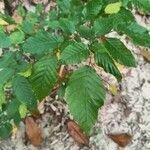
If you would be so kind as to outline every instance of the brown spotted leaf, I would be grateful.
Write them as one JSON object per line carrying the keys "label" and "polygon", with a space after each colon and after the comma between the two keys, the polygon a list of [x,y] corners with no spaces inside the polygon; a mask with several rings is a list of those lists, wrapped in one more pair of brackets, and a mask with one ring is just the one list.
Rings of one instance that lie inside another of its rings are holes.
{"label": "brown spotted leaf", "polygon": [[39,127],[35,121],[34,121],[32,117],[26,117],[25,122],[25,124],[26,134],[31,143],[35,146],[39,146],[41,143],[41,131]]}
{"label": "brown spotted leaf", "polygon": [[89,141],[85,134],[84,134],[82,129],[81,129],[79,125],[72,120],[71,120],[67,122],[67,128],[69,133],[76,142],[80,144],[87,145],[89,144]]}
{"label": "brown spotted leaf", "polygon": [[130,141],[131,140],[131,136],[130,135],[125,133],[126,134],[109,134],[108,137],[110,138],[121,147],[125,147]]}

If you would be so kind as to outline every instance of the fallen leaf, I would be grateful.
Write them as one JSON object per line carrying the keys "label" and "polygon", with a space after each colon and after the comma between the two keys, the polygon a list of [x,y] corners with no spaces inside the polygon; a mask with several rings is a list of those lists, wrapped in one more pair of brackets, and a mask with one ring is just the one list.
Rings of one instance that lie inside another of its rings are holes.
{"label": "fallen leaf", "polygon": [[68,76],[65,72],[65,65],[61,65],[59,72],[59,75],[60,79],[64,79],[68,78]]}
{"label": "fallen leaf", "polygon": [[115,134],[117,135],[113,134],[109,134],[108,137],[110,138],[121,147],[125,147],[130,141],[131,140],[131,136],[130,135],[125,133],[126,134]]}
{"label": "fallen leaf", "polygon": [[22,19],[23,21],[22,17],[19,16],[17,12],[18,11],[14,11],[14,13],[12,17],[15,21],[17,23],[22,23]]}
{"label": "fallen leaf", "polygon": [[143,49],[140,49],[140,51],[143,57],[150,62],[150,52]]}
{"label": "fallen leaf", "polygon": [[35,146],[39,146],[41,143],[41,131],[39,127],[35,121],[34,122],[33,118],[29,117],[26,117],[25,122],[25,126],[26,134],[31,143]]}
{"label": "fallen leaf", "polygon": [[115,96],[118,94],[117,86],[115,84],[111,84],[109,87],[110,92]]}
{"label": "fallen leaf", "polygon": [[15,30],[16,29],[16,25],[15,24],[11,24],[11,25],[6,26],[6,31],[9,33]]}
{"label": "fallen leaf", "polygon": [[16,137],[18,130],[17,126],[14,124],[12,126],[12,137]]}
{"label": "fallen leaf", "polygon": [[74,120],[69,120],[67,123],[67,128],[69,133],[76,142],[80,144],[87,145],[89,144],[89,141],[87,137],[83,132],[83,131],[78,124],[73,121]]}
{"label": "fallen leaf", "polygon": [[0,20],[0,25],[5,26],[9,24],[5,21],[6,20],[1,19]]}

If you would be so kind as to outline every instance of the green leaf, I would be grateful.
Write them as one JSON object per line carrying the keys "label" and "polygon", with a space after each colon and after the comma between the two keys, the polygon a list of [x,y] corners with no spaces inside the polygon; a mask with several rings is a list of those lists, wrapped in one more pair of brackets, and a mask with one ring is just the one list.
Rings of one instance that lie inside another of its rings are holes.
{"label": "green leaf", "polygon": [[12,45],[11,44],[9,37],[2,31],[0,31],[0,48],[8,48]]}
{"label": "green leaf", "polygon": [[26,16],[26,21],[31,22],[33,24],[35,24],[39,22],[39,18],[38,14],[31,11],[29,11]]}
{"label": "green leaf", "polygon": [[[6,110],[7,114],[10,119],[15,118],[18,114],[19,116],[19,111],[18,111],[20,103],[18,100],[14,99],[10,101],[7,105]],[[14,108],[15,108],[15,109],[14,110]]]}
{"label": "green leaf", "polygon": [[9,53],[4,53],[4,55],[2,55],[1,59],[0,57],[0,68],[5,68],[9,67],[13,68],[10,66],[15,65],[16,65],[15,57],[15,53],[11,52],[7,52]]}
{"label": "green leaf", "polygon": [[70,8],[71,4],[70,6],[70,0],[56,0],[58,8],[60,9],[62,14],[69,14],[70,12]]}
{"label": "green leaf", "polygon": [[102,106],[104,98],[105,98],[105,91],[100,78],[92,68],[88,66],[84,66],[73,72],[68,83],[68,85],[66,89],[65,98],[69,107],[69,109],[74,118],[79,124],[86,134],[88,134],[90,130],[95,123],[97,118],[98,113],[98,109]]}
{"label": "green leaf", "polygon": [[132,0],[132,2],[134,5],[138,7],[145,12],[150,12],[150,0]]}
{"label": "green leaf", "polygon": [[90,28],[84,25],[83,25],[79,27],[78,31],[81,36],[87,39],[91,39],[90,40],[94,38],[95,38],[95,33],[93,29],[94,28]]}
{"label": "green leaf", "polygon": [[133,22],[127,25],[119,25],[117,29],[119,32],[122,32],[128,36],[129,36],[133,43],[143,46],[145,46],[149,47],[150,45],[150,35],[148,30],[145,30],[147,29],[139,25],[135,22]]}
{"label": "green leaf", "polygon": [[23,32],[18,30],[19,31],[16,31],[10,34],[10,38],[11,44],[19,44],[23,42],[25,38],[25,36]]}
{"label": "green leaf", "polygon": [[33,34],[35,32],[34,29],[34,24],[32,22],[26,21],[22,23],[22,30],[27,34]]}
{"label": "green leaf", "polygon": [[8,104],[7,102],[6,111],[8,120],[13,120],[16,125],[20,125],[19,124],[21,120],[21,118],[19,112],[19,108],[20,102],[16,99],[11,100]]}
{"label": "green leaf", "polygon": [[58,79],[58,75],[57,71],[58,67],[57,60],[56,58],[51,56],[46,56],[48,57],[44,57],[40,60],[34,65],[33,64],[33,69],[32,74],[29,78],[32,85],[33,89],[39,100],[41,100],[47,96],[49,95],[52,90],[53,87],[56,83]]}
{"label": "green leaf", "polygon": [[59,21],[53,20],[55,21],[51,21],[48,23],[48,27],[51,29],[55,29],[54,30],[59,28],[60,26],[60,25]]}
{"label": "green leaf", "polygon": [[75,64],[79,63],[84,60],[86,60],[89,56],[89,51],[86,45],[83,45],[85,44],[75,42],[75,43],[72,44],[67,46],[63,51],[61,55],[61,59],[63,63],[64,62],[66,64]]}
{"label": "green leaf", "polygon": [[24,17],[26,15],[25,8],[24,10],[23,6],[18,6],[17,11],[18,15],[22,17]]}
{"label": "green leaf", "polygon": [[28,52],[34,54],[40,54],[45,53],[49,51],[52,51],[60,46],[58,45],[63,42],[63,38],[60,36],[55,36],[46,32],[40,32],[36,34],[36,35],[29,38],[28,38],[23,46],[23,50],[26,52]]}
{"label": "green leaf", "polygon": [[10,134],[12,127],[10,123],[7,122],[1,125],[0,126],[0,137],[3,139],[7,139],[10,135]]}
{"label": "green leaf", "polygon": [[102,1],[100,0],[91,0],[87,3],[86,8],[86,12],[89,17],[93,17],[97,15],[98,15],[102,8]]}
{"label": "green leaf", "polygon": [[130,13],[132,12],[126,9],[122,8],[117,14],[112,14],[110,17],[111,20],[114,28],[115,28],[119,25],[121,24],[126,25],[129,23],[133,22],[134,20],[135,22],[135,19],[132,13]]}
{"label": "green leaf", "polygon": [[94,23],[94,30],[97,36],[101,36],[106,34],[112,30],[113,26],[112,19],[108,17],[106,18],[100,18],[95,20]]}
{"label": "green leaf", "polygon": [[10,24],[15,24],[15,20],[10,16],[6,14],[0,14],[0,18],[1,18],[5,21]]}
{"label": "green leaf", "polygon": [[44,8],[42,4],[37,4],[36,7],[36,13],[38,14],[42,13],[42,12]]}
{"label": "green leaf", "polygon": [[3,87],[0,87],[0,110],[3,103],[4,105],[5,101],[5,93]]}
{"label": "green leaf", "polygon": [[26,106],[31,106],[34,102],[35,100],[36,102],[36,98],[33,92],[30,84],[27,79],[20,76],[16,76],[13,80],[13,81],[12,85],[13,91],[17,99],[18,100],[22,103],[28,105]]}
{"label": "green leaf", "polygon": [[117,3],[112,3],[107,5],[105,9],[105,13],[107,14],[111,14],[118,13],[119,12],[122,5],[122,3],[120,2],[115,2]]}
{"label": "green leaf", "polygon": [[98,66],[103,67],[103,68],[106,72],[110,73],[116,77],[118,81],[120,81],[122,77],[121,73],[119,71],[110,55],[109,55],[107,50],[104,45],[99,43],[96,43],[92,45],[92,49],[94,50],[94,57],[95,61]]}
{"label": "green leaf", "polygon": [[58,98],[59,99],[63,99],[65,95],[66,85],[65,83],[64,85],[62,84],[58,90],[57,92]]}
{"label": "green leaf", "polygon": [[121,0],[123,6],[126,7],[127,7],[130,0]]}
{"label": "green leaf", "polygon": [[14,70],[13,70],[9,68],[6,68],[0,71],[0,86],[2,86],[7,83],[7,81],[11,79],[14,73]]}
{"label": "green leaf", "polygon": [[[58,19],[57,13],[57,10],[56,9],[52,9],[49,13],[49,18],[52,22],[53,21]],[[68,10],[67,9],[67,11],[68,11]]]}
{"label": "green leaf", "polygon": [[75,32],[75,24],[73,20],[65,18],[61,18],[59,21],[59,24],[60,28],[64,31],[65,35],[66,33],[71,34],[74,32]]}
{"label": "green leaf", "polygon": [[113,38],[106,38],[104,42],[104,44],[106,48],[109,52],[111,56],[112,56],[115,61],[123,65],[131,67],[135,67],[136,65],[135,59],[133,55],[132,54],[119,39]]}

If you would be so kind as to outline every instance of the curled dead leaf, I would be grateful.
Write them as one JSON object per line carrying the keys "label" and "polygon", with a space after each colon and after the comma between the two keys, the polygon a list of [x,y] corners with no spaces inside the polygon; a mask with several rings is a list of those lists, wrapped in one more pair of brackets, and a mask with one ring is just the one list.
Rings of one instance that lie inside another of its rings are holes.
{"label": "curled dead leaf", "polygon": [[65,65],[61,65],[59,72],[59,76],[61,80],[62,78],[62,80],[68,78],[68,76],[66,72],[65,71]]}
{"label": "curled dead leaf", "polygon": [[41,136],[41,131],[39,127],[35,121],[34,121],[32,117],[26,117],[25,122],[25,126],[26,134],[31,143],[35,146],[39,146],[41,143],[41,139],[42,141]]}
{"label": "curled dead leaf", "polygon": [[141,54],[146,60],[150,62],[150,52],[143,49],[140,49]]}
{"label": "curled dead leaf", "polygon": [[83,131],[78,124],[73,121],[74,120],[69,120],[67,123],[67,129],[69,133],[76,142],[80,144],[87,145],[89,144],[89,141],[87,137],[83,132]]}
{"label": "curled dead leaf", "polygon": [[109,134],[108,137],[110,138],[121,147],[125,147],[130,141],[131,139],[131,135],[125,133],[123,134]]}

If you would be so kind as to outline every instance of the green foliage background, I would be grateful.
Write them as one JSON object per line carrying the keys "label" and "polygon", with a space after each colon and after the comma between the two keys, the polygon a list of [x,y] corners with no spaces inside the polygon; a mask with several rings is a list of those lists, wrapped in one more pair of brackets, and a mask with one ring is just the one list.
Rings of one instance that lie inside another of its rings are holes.
{"label": "green foliage background", "polygon": [[[5,139],[9,137],[13,124],[18,125],[25,113],[31,113],[37,109],[37,103],[50,94],[53,89],[56,85],[61,85],[65,83],[64,97],[68,105],[70,112],[86,134],[89,134],[90,130],[95,123],[97,118],[99,108],[102,106],[105,98],[105,90],[100,76],[96,72],[91,64],[88,66],[83,66],[81,61],[88,61],[92,52],[94,55],[94,59],[96,64],[101,67],[107,72],[115,76],[118,81],[120,81],[122,76],[114,62],[116,62],[129,67],[135,67],[136,63],[135,59],[131,52],[120,40],[115,37],[111,38],[107,38],[107,33],[115,31],[120,35],[126,34],[133,43],[139,45],[149,47],[150,45],[150,38],[149,31],[137,23],[131,11],[133,7],[137,7],[146,13],[150,12],[150,0],[123,0],[119,1],[101,0],[90,0],[86,1],[76,0],[57,0],[57,5],[48,12],[44,12],[41,5],[37,5],[35,12],[26,11],[22,6],[18,6],[17,11],[23,21],[18,23],[10,16],[1,14],[0,18],[5,21],[10,25],[15,25],[15,31],[7,32],[5,26],[0,25],[0,47],[3,51],[0,61],[0,137]],[[81,67],[72,72],[66,70],[67,79],[63,79],[59,77],[59,70],[61,66],[76,65],[81,63]],[[9,97],[6,96],[6,89],[9,89]]]}

